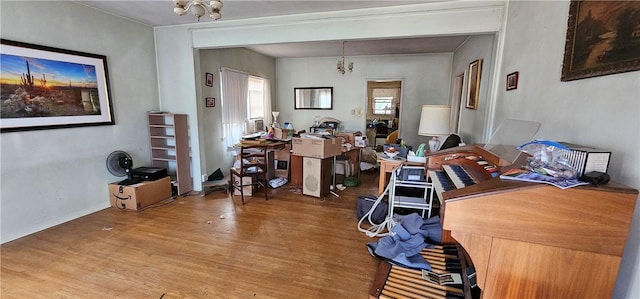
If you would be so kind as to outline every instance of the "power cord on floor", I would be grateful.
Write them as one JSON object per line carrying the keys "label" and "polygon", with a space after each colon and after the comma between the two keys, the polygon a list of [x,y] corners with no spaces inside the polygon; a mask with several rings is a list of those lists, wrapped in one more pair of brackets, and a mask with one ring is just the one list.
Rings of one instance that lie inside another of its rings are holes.
{"label": "power cord on floor", "polygon": [[[386,236],[391,234],[391,228],[396,225],[396,222],[393,220],[392,213],[387,213],[387,216],[383,222],[375,225],[371,217],[376,208],[387,194],[389,191],[389,183],[384,191],[377,199],[372,205],[369,211],[359,220],[358,225],[358,230],[365,233],[368,237],[379,237]],[[366,229],[361,227],[361,226],[366,218],[372,226]],[[388,232],[383,232],[386,230]]]}

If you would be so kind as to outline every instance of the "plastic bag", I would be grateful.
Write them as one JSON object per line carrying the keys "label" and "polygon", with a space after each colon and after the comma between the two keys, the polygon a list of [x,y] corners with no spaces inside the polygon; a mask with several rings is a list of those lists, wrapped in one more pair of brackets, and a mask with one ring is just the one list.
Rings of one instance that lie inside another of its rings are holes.
{"label": "plastic bag", "polygon": [[532,156],[527,159],[527,167],[530,171],[558,178],[575,179],[577,175],[576,169],[571,166],[567,159],[567,154],[571,153],[568,148],[561,144],[556,142],[545,140],[536,140],[522,145],[517,149],[528,154]]}

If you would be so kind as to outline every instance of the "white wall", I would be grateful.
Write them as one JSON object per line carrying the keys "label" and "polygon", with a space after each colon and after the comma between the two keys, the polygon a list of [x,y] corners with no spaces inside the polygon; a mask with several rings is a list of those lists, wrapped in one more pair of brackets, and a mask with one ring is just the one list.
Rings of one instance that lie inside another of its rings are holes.
{"label": "white wall", "polygon": [[[612,151],[609,173],[614,180],[638,189],[640,185],[640,122],[638,117],[640,110],[640,71],[565,82],[560,81],[569,8],[569,1],[511,1],[509,6],[502,67],[500,74],[499,90],[496,105],[496,121],[506,118],[540,121],[542,126],[536,137],[587,145]],[[636,204],[634,219],[618,276],[614,298],[640,298],[640,204]],[[508,91],[504,90],[506,74],[519,70],[519,81],[517,90]]]}
{"label": "white wall", "polygon": [[[454,55],[453,61],[451,81],[457,76],[461,74],[465,74],[463,85],[462,100],[460,107],[460,122],[458,132],[463,141],[468,144],[479,143],[483,143],[483,131],[488,120],[487,115],[489,107],[490,96],[489,89],[491,85],[494,69],[494,35],[478,35],[471,37],[460,47],[456,51]],[[469,79],[468,74],[469,64],[478,59],[482,59],[481,75],[480,84],[478,105],[478,109],[465,109],[467,90]]]}
{"label": "white wall", "polygon": [[[452,54],[442,54],[406,55],[366,56],[346,57],[347,62],[354,62],[354,72],[340,75],[336,69],[337,57],[293,58],[277,59],[278,97],[277,109],[280,111],[279,122],[292,122],[296,130],[309,130],[315,116],[336,118],[342,121],[345,130],[366,132],[367,80],[386,79],[403,80],[402,95],[400,137],[415,148],[421,143],[426,143],[429,138],[417,135],[422,104],[448,104]],[[295,87],[333,87],[333,110],[294,110],[293,93]],[[358,108],[362,109],[362,116],[352,115],[351,110]]]}
{"label": "white wall", "polygon": [[114,150],[124,150],[133,156],[135,167],[150,164],[150,155],[146,111],[158,109],[158,102],[153,33],[151,28],[106,14],[71,2],[33,1],[1,1],[1,38],[29,43],[103,55],[107,57],[109,77],[116,125],[6,133],[1,134],[1,187],[0,210],[1,224],[0,241],[5,242],[102,209],[109,206],[107,184],[124,178],[112,176],[106,169],[105,162],[107,155]]}
{"label": "white wall", "polygon": [[[223,138],[221,123],[222,115],[222,107],[220,99],[220,75],[219,71],[220,67],[226,67],[271,80],[272,90],[272,106],[275,106],[276,63],[275,59],[243,48],[235,48],[231,49],[214,49],[200,50],[200,61],[199,66],[203,75],[200,83],[203,90],[203,97],[216,97],[216,107],[210,108],[206,108],[203,101],[199,101],[199,109],[202,109],[203,129],[201,136],[203,140],[202,144],[205,167],[202,172],[209,175],[219,168],[227,175],[229,170],[233,163],[234,157],[227,152],[226,144]],[[204,76],[206,72],[214,74],[214,87],[205,87]],[[272,118],[270,116],[266,119],[265,124]]]}

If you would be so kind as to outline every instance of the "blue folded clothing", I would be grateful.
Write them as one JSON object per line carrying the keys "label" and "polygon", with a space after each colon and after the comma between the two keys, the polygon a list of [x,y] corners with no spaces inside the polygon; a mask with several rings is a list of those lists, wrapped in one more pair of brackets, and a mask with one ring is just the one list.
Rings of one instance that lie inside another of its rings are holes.
{"label": "blue folded clothing", "polygon": [[381,238],[376,242],[371,242],[367,244],[367,249],[372,256],[380,257],[388,260],[393,263],[401,265],[410,268],[432,270],[429,264],[420,254],[422,249],[434,246],[425,242],[425,239],[430,239],[438,243],[441,241],[442,229],[438,216],[430,218],[425,220],[416,213],[400,217],[397,224],[391,228],[391,234]]}

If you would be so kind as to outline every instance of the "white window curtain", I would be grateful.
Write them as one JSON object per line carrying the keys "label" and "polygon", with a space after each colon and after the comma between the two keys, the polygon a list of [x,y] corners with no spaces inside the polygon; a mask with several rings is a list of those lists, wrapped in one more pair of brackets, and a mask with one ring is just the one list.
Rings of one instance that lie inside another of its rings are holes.
{"label": "white window curtain", "polygon": [[271,89],[270,80],[268,79],[264,79],[264,124],[266,125],[272,123],[272,115],[271,96]]}
{"label": "white window curtain", "polygon": [[[400,88],[375,88],[372,92],[372,97],[373,103],[370,105],[373,109],[373,114],[380,115],[391,115],[395,114],[395,109],[399,101],[400,93]],[[390,101],[387,99],[391,99]],[[382,107],[379,106],[382,105]]]}
{"label": "white window curtain", "polygon": [[221,91],[222,113],[223,136],[227,147],[232,147],[240,141],[245,127],[248,91],[248,74],[226,68],[221,68]]}

